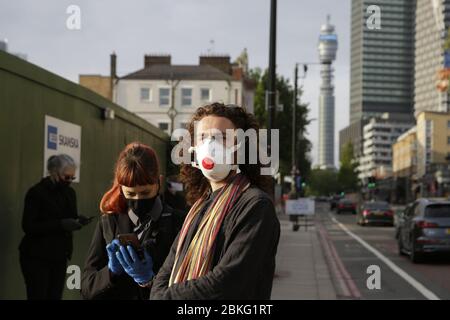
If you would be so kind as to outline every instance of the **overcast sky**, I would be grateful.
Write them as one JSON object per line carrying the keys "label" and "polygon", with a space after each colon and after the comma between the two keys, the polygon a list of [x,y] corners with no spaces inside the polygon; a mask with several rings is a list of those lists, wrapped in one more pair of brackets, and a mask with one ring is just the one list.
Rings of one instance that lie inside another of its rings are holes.
{"label": "overcast sky", "polygon": [[[199,55],[211,48],[210,39],[215,41],[213,53],[229,54],[234,60],[245,47],[248,51],[250,67],[268,68],[269,19],[270,0],[136,0],[124,1],[102,0],[27,0],[0,0],[0,38],[8,38],[10,52],[26,53],[29,61],[73,81],[78,82],[78,74],[109,74],[109,54],[114,50],[118,56],[118,76],[143,68],[144,53],[167,53],[172,55],[172,64],[197,64]],[[337,60],[335,64],[336,124],[336,166],[338,162],[338,132],[349,123],[350,23],[351,0],[278,0],[277,63],[277,73],[292,80],[295,62],[318,62],[317,44],[321,24],[325,23],[327,14],[331,14],[331,22],[335,25],[339,40]],[[303,82],[305,92],[301,100],[310,104],[310,118],[317,118],[320,77],[318,67],[313,67]],[[69,30],[66,26],[67,15],[66,10],[71,3],[81,8],[81,30]],[[315,163],[317,157],[318,126],[316,121],[308,127],[309,137],[313,144],[312,157]]]}

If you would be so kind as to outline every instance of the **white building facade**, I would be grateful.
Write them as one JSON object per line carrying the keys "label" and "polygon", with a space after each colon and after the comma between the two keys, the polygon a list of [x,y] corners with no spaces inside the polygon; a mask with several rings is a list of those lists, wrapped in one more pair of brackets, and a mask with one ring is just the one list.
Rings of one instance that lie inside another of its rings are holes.
{"label": "white building facade", "polygon": [[175,129],[186,127],[196,109],[201,106],[216,102],[221,102],[225,104],[234,104],[245,107],[249,112],[253,113],[254,105],[254,84],[246,78],[243,67],[238,65],[232,65],[227,56],[212,56],[200,57],[200,65],[171,65],[169,56],[146,56],[144,69],[118,79],[114,87],[114,101],[128,110],[140,116],[169,134]]}
{"label": "white building facade", "polygon": [[390,114],[384,114],[380,117],[371,119],[368,124],[365,125],[363,131],[363,156],[359,158],[359,164],[358,169],[359,175],[359,179],[365,181],[370,177],[375,177],[379,179],[387,178],[392,175],[392,146],[397,141],[398,137],[407,132],[410,128],[414,126],[414,122],[406,117],[401,119],[389,119]]}

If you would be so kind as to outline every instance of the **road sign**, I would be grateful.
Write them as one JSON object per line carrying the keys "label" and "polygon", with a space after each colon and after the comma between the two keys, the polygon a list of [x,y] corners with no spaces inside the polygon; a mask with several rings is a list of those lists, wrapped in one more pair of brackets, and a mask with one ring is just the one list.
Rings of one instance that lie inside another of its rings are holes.
{"label": "road sign", "polygon": [[298,198],[300,199],[292,200],[286,200],[286,204],[285,213],[288,215],[314,215],[315,211],[315,204],[314,200],[307,198]]}

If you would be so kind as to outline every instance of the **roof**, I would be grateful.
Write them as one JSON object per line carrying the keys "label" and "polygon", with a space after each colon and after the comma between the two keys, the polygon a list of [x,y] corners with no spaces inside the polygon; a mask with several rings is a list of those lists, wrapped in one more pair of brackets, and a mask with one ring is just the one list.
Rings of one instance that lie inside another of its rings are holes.
{"label": "roof", "polygon": [[168,80],[172,79],[177,80],[217,80],[232,81],[232,76],[210,65],[160,65],[154,65],[129,74],[120,78],[123,79],[156,80]]}

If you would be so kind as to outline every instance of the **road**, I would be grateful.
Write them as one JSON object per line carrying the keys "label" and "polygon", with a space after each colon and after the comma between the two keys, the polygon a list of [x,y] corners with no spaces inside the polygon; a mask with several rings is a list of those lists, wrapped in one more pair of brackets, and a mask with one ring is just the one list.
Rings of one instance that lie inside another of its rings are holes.
{"label": "road", "polygon": [[[330,212],[328,204],[324,203],[317,203],[316,210],[316,225],[321,236],[324,249],[337,289],[339,298],[346,299],[450,299],[450,257],[433,257],[422,264],[413,264],[408,257],[399,255],[393,227],[379,227],[368,226],[364,227],[357,225],[355,216],[351,214],[344,214],[338,215],[334,212]],[[381,289],[371,289],[367,288],[367,280],[370,275],[366,271],[370,265],[379,266],[381,273]]]}

